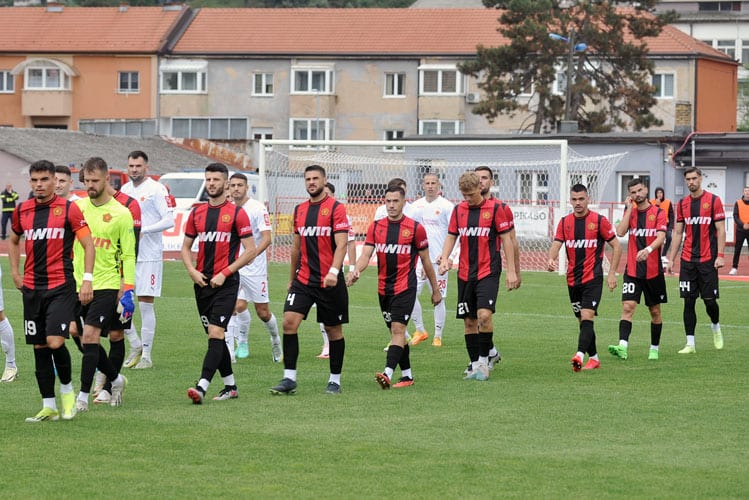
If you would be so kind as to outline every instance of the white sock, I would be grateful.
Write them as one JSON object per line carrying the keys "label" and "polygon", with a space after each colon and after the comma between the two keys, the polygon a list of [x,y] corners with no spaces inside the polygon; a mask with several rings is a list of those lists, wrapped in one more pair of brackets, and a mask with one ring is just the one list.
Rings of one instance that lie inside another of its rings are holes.
{"label": "white sock", "polygon": [[207,379],[201,378],[198,382],[197,386],[201,389],[202,389],[204,394],[207,393],[210,383]]}
{"label": "white sock", "polygon": [[393,375],[393,369],[388,367],[386,367],[383,373],[390,379],[392,379]]}
{"label": "white sock", "polygon": [[15,347],[13,329],[7,317],[0,322],[0,344],[2,345],[2,349],[6,357],[6,366],[15,367]]}
{"label": "white sock", "polygon": [[321,331],[323,342],[323,352],[328,352],[329,350],[329,340],[326,331],[322,327]]}
{"label": "white sock", "polygon": [[619,342],[619,346],[628,347],[628,342],[629,341],[620,339]]}
{"label": "white sock", "polygon": [[85,393],[81,391],[78,394],[77,399],[85,403],[88,403],[89,393]]}
{"label": "white sock", "polygon": [[434,333],[435,337],[442,338],[442,333],[443,327],[445,323],[446,317],[446,311],[445,300],[443,299],[434,309],[435,332]]}
{"label": "white sock", "polygon": [[595,360],[598,361],[599,357],[598,359],[598,354],[596,354],[592,356],[591,355],[589,359]]}
{"label": "white sock", "polygon": [[231,357],[233,363],[235,361],[234,346],[234,332],[235,328],[232,328],[231,319],[229,325],[225,333],[225,341],[226,345]]}
{"label": "white sock", "polygon": [[576,357],[580,357],[579,358],[581,361],[584,360],[584,353],[579,351],[576,353]]}
{"label": "white sock", "polygon": [[411,368],[404,370],[402,370],[402,377],[414,378],[412,376]]}
{"label": "white sock", "polygon": [[151,354],[155,332],[156,320],[153,303],[139,302],[139,305],[141,317],[141,331],[142,347],[143,351],[142,356],[144,358],[151,359]]}
{"label": "white sock", "polygon": [[125,330],[125,336],[127,339],[130,346],[131,350],[138,350],[142,349],[142,343],[135,328],[130,328]]}
{"label": "white sock", "polygon": [[687,335],[686,338],[686,342],[688,346],[694,347],[695,345],[695,336],[693,335]]}
{"label": "white sock", "polygon": [[657,345],[651,345],[650,348],[651,349],[658,351],[659,350],[659,346]]}
{"label": "white sock", "polygon": [[323,323],[319,323],[319,327],[322,334],[326,336],[327,336],[325,328]]}
{"label": "white sock", "polygon": [[54,397],[52,398],[43,398],[43,407],[49,408],[55,410],[57,410],[56,401]]}
{"label": "white sock", "polygon": [[250,329],[251,317],[248,309],[242,312],[237,314],[238,336],[238,341],[242,343],[248,343],[249,327]]}
{"label": "white sock", "polygon": [[488,355],[487,357],[481,356],[479,356],[478,363],[481,364],[488,365]]}
{"label": "white sock", "polygon": [[492,346],[489,353],[489,357],[495,357],[498,353],[498,352],[495,346]]}
{"label": "white sock", "polygon": [[[710,325],[713,332],[716,332],[720,330],[720,324],[718,323],[714,323]],[[0,331],[2,331],[1,329]]]}
{"label": "white sock", "polygon": [[235,386],[236,384],[235,379],[233,374],[232,374],[225,377],[222,377],[222,381],[223,381],[225,386]]}
{"label": "white sock", "polygon": [[274,314],[272,312],[270,319],[266,322],[264,322],[264,325],[268,331],[271,338],[276,339],[279,335],[278,327],[277,324],[277,320]]}
{"label": "white sock", "polygon": [[424,331],[423,316],[422,307],[419,300],[418,301],[418,296],[414,303],[412,314],[412,318],[416,331]]}
{"label": "white sock", "polygon": [[296,381],[297,379],[297,370],[293,369],[284,369],[283,376],[283,378],[287,378],[291,380]]}
{"label": "white sock", "polygon": [[340,372],[339,374],[333,374],[331,373],[329,377],[329,382],[332,382],[337,384],[340,385],[341,376]]}
{"label": "white sock", "polygon": [[60,384],[60,392],[61,394],[65,394],[73,392],[73,386],[71,381],[70,383],[66,384]]}

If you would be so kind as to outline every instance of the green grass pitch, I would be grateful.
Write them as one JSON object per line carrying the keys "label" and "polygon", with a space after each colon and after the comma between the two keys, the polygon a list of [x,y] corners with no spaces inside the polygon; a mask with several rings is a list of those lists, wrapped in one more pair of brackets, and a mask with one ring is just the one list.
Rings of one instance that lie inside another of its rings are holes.
{"label": "green grass pitch", "polygon": [[[283,498],[680,497],[745,497],[749,488],[749,326],[749,282],[722,281],[720,305],[725,349],[715,351],[704,306],[698,302],[697,355],[677,355],[684,342],[677,280],[670,276],[660,361],[648,361],[649,321],[644,303],[637,309],[627,362],[609,356],[606,346],[617,342],[621,292],[605,292],[595,327],[603,368],[592,372],[573,373],[568,362],[576,349],[577,327],[569,306],[564,278],[555,274],[525,273],[520,290],[500,293],[494,338],[504,358],[487,383],[461,380],[467,360],[460,321],[454,319],[456,276],[451,273],[443,348],[433,348],[429,340],[411,349],[415,386],[383,392],[372,377],[384,367],[387,335],[377,303],[375,269],[370,269],[350,291],[350,323],[345,327],[346,349],[341,396],[324,395],[329,363],[316,358],[322,342],[314,318],[303,323],[300,333],[299,385],[296,396],[273,397],[267,390],[282,377],[282,365],[272,363],[268,336],[254,313],[250,337],[251,357],[234,365],[241,397],[227,402],[210,401],[222,386],[217,374],[205,405],[193,406],[184,391],[198,378],[207,341],[198,319],[189,278],[180,262],[166,262],[163,297],[156,302],[157,324],[152,370],[123,370],[129,381],[122,408],[94,407],[72,420],[26,425],[23,418],[36,414],[41,404],[34,376],[32,349],[24,344],[20,293],[12,287],[6,258],[2,259],[5,308],[15,330],[20,379],[0,386],[0,490],[5,498],[157,497],[162,498]],[[280,322],[289,268],[271,264],[271,307]],[[75,388],[79,388],[80,357],[71,341]],[[431,306],[425,306],[427,325],[431,333]]]}

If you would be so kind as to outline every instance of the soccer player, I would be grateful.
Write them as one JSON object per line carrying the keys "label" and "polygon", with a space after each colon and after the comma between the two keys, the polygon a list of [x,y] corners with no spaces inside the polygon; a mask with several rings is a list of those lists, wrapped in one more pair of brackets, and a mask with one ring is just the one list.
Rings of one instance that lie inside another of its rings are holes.
{"label": "soccer player", "polygon": [[247,177],[240,173],[235,173],[230,178],[229,188],[234,204],[243,208],[250,220],[257,255],[252,262],[239,270],[239,290],[234,312],[229,322],[226,333],[226,341],[234,362],[234,338],[239,342],[236,351],[236,358],[245,358],[249,357],[248,336],[251,318],[248,309],[248,301],[253,301],[256,312],[269,334],[271,344],[273,361],[279,363],[282,358],[281,343],[276,318],[269,308],[267,257],[265,251],[271,243],[271,227],[269,214],[264,204],[248,197],[248,188]]}
{"label": "soccer player", "polygon": [[665,238],[665,242],[662,248],[661,255],[662,266],[665,270],[667,267],[667,256],[671,243],[675,217],[674,212],[674,207],[670,199],[666,198],[664,189],[661,187],[656,187],[655,192],[655,198],[651,199],[650,203],[655,206],[662,209],[665,212],[667,220],[667,229]]}
{"label": "soccer player", "polygon": [[[429,242],[429,251],[431,266],[436,273],[439,267],[438,262],[447,234],[449,223],[454,206],[451,202],[441,196],[441,185],[437,174],[427,172],[421,181],[424,195],[412,204],[413,219],[421,224],[426,231]],[[416,270],[417,281],[416,296],[412,317],[416,329],[410,345],[415,345],[427,339],[428,335],[423,323],[422,308],[418,298],[428,280],[428,275],[419,260]],[[434,334],[432,345],[436,347],[442,347],[442,333],[446,318],[446,308],[444,300],[447,295],[448,273],[436,275],[437,283],[442,299],[434,308]]]}
{"label": "soccer player", "polygon": [[499,285],[499,255],[495,249],[498,234],[504,245],[508,266],[506,282],[507,291],[518,287],[514,251],[509,234],[511,227],[500,204],[494,200],[486,200],[481,193],[479,176],[474,172],[465,172],[459,178],[459,188],[464,200],[455,207],[450,222],[447,235],[440,259],[438,273],[445,274],[451,267],[449,257],[459,237],[460,251],[458,273],[458,300],[456,317],[464,320],[465,342],[471,365],[465,379],[484,381],[489,379],[489,357],[493,339],[493,321]]}
{"label": "soccer player", "polygon": [[[194,404],[202,404],[214,374],[218,370],[225,386],[214,399],[220,401],[238,398],[238,392],[232,368],[231,356],[225,340],[225,331],[236,304],[240,280],[237,272],[252,261],[256,256],[250,221],[242,207],[229,202],[226,195],[228,180],[228,168],[222,163],[211,163],[205,169],[205,189],[210,201],[193,208],[188,216],[181,253],[182,260],[194,284],[195,299],[202,324],[208,336],[208,346],[203,362],[200,378],[194,387],[187,389],[187,395]],[[193,263],[191,248],[196,237],[198,241],[197,267]],[[239,256],[240,243],[245,251]]]}
{"label": "soccer player", "polygon": [[651,317],[650,331],[651,341],[648,359],[657,361],[662,328],[661,303],[667,303],[667,293],[663,267],[660,259],[661,249],[664,243],[668,226],[666,212],[647,201],[648,190],[641,177],[628,182],[627,186],[629,195],[625,201],[625,210],[621,220],[617,225],[616,232],[619,237],[629,236],[627,251],[627,258],[622,287],[622,313],[619,325],[619,344],[608,346],[609,353],[625,361],[628,357],[628,342],[632,327],[633,314],[643,294]]}
{"label": "soccer player", "polygon": [[[125,356],[124,338],[126,329],[130,329],[132,325],[132,315],[126,319],[120,316],[114,316],[106,328],[110,343],[109,359],[118,374],[121,370]],[[135,243],[134,253],[137,261],[141,223],[141,214],[138,202],[133,198],[107,184],[107,190],[114,199],[129,210],[133,219]],[[111,404],[111,384],[102,371],[97,371],[93,390],[94,404]]]}
{"label": "soccer player", "polygon": [[79,199],[79,197],[75,193],[71,193],[71,189],[73,185],[72,173],[70,167],[63,165],[56,165],[55,168],[56,185],[55,189],[55,193],[62,198],[72,201]]}
{"label": "soccer player", "polygon": [[[355,231],[352,222],[351,217],[347,215],[347,219],[349,224],[349,228],[347,248],[347,252],[349,260],[349,272],[353,271],[356,261],[356,244]],[[323,340],[323,344],[321,352],[317,357],[319,359],[329,359],[329,340],[323,323],[319,323],[319,326]],[[326,182],[325,191],[328,196],[334,197],[335,193],[335,187],[331,182]]]}
{"label": "soccer player", "polygon": [[[4,300],[2,291],[0,288],[0,344],[5,355],[5,367],[0,382],[11,382],[16,379],[18,371],[15,358],[15,350],[14,333],[11,325],[4,311]],[[2,276],[0,269],[0,281]]]}
{"label": "soccer player", "polygon": [[345,342],[342,325],[348,323],[348,292],[340,270],[347,250],[347,238],[349,227],[345,207],[325,193],[326,175],[325,169],[317,164],[305,167],[304,180],[309,199],[295,207],[293,217],[294,232],[291,255],[289,286],[284,308],[283,329],[284,375],[280,383],[270,389],[271,394],[294,394],[297,386],[297,363],[299,352],[298,329],[313,304],[317,304],[317,321],[325,324],[330,346],[330,372],[326,394],[341,394],[341,375],[345,350]]}
{"label": "soccer player", "polygon": [[[113,198],[109,190],[109,179],[108,166],[102,158],[92,157],[85,161],[82,169],[88,197],[75,201],[89,224],[96,251],[93,278],[93,300],[87,304],[82,304],[79,315],[84,319],[81,341],[83,352],[81,367],[81,386],[76,402],[76,412],[88,411],[89,397],[96,369],[102,372],[112,384],[110,406],[120,406],[127,381],[114,366],[100,343],[100,337],[107,335],[109,326],[118,315],[118,303],[127,308],[124,314],[131,318],[134,309],[135,247],[134,222],[130,211]],[[80,246],[74,247],[74,269],[77,283],[82,284],[84,269],[83,255]]]}
{"label": "soccer player", "polygon": [[724,207],[720,198],[702,188],[702,171],[696,167],[689,167],[684,172],[684,178],[690,193],[678,202],[673,244],[669,254],[668,270],[671,270],[684,234],[679,277],[680,298],[684,299],[683,319],[686,336],[686,346],[679,351],[680,354],[695,354],[696,302],[698,297],[702,298],[708,315],[711,319],[714,345],[716,349],[723,349],[724,343],[719,322],[719,290],[718,269],[724,266],[724,253],[726,236]]}
{"label": "soccer player", "polygon": [[[407,193],[407,186],[406,181],[401,178],[393,178],[388,182],[386,190],[393,186],[398,186],[402,188]],[[376,210],[373,218],[375,221],[378,220],[383,219],[388,216],[387,207],[385,204],[379,206]],[[403,214],[409,217],[412,217],[412,204],[406,200],[403,210]]]}
{"label": "soccer player", "polygon": [[[59,378],[63,419],[72,419],[75,415],[75,395],[73,391],[70,353],[65,344],[76,303],[75,282],[73,272],[72,251],[74,240],[78,238],[84,250],[84,279],[77,298],[86,305],[93,298],[92,277],[95,250],[89,227],[78,206],[55,195],[55,166],[50,162],[42,159],[29,166],[30,182],[34,198],[22,202],[13,214],[9,251],[10,266],[14,285],[22,292],[26,343],[34,346],[35,372],[43,406],[40,412],[25,421],[32,423],[60,419],[55,398],[55,369]],[[19,272],[21,235],[25,238],[25,259],[23,275]]]}
{"label": "soccer player", "polygon": [[385,202],[389,215],[384,219],[372,222],[368,230],[364,246],[355,268],[347,277],[347,285],[352,286],[368,266],[373,253],[376,252],[378,265],[378,291],[380,307],[384,320],[391,333],[390,345],[388,349],[385,370],[375,374],[375,379],[383,389],[389,389],[395,368],[400,363],[402,373],[399,381],[392,386],[398,388],[411,386],[414,382],[410,364],[409,347],[405,338],[406,326],[416,299],[416,260],[419,256],[432,291],[432,302],[435,306],[443,300],[430,259],[428,235],[423,225],[403,215],[402,211],[405,204],[405,192],[400,186],[390,186],[385,193]]}
{"label": "soccer player", "polygon": [[130,344],[131,352],[123,365],[129,368],[146,369],[153,366],[151,355],[156,326],[156,318],[154,308],[154,298],[161,295],[163,271],[163,247],[162,232],[174,226],[173,208],[169,207],[168,198],[169,194],[164,186],[148,176],[148,156],[142,151],[132,151],[128,157],[128,174],[131,180],[122,186],[121,191],[137,200],[140,206],[142,217],[141,233],[136,264],[136,291],[141,318],[141,334],[140,339],[134,328],[127,330],[126,335]]}
{"label": "soccer player", "polygon": [[[612,226],[606,217],[588,209],[589,197],[587,188],[580,183],[571,187],[570,202],[573,208],[573,213],[562,217],[557,228],[554,240],[549,248],[547,269],[554,272],[558,264],[558,258],[561,248],[565,246],[567,261],[567,275],[568,291],[573,311],[579,322],[578,350],[571,360],[573,372],[600,368],[600,363],[595,340],[594,319],[602,295],[604,242],[608,243],[613,250],[610,268],[606,281],[609,290],[613,291],[617,285],[616,271],[621,257],[621,247]],[[583,366],[585,352],[589,354],[589,361]]]}

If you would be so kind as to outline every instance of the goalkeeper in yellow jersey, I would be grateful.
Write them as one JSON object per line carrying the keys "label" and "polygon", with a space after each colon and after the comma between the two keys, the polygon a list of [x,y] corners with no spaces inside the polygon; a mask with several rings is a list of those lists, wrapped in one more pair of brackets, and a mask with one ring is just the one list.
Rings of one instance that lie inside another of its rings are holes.
{"label": "goalkeeper in yellow jersey", "polygon": [[[112,383],[111,406],[120,406],[127,381],[114,366],[99,342],[102,335],[106,336],[109,327],[121,318],[125,321],[131,317],[134,309],[135,247],[134,223],[130,211],[113,198],[107,188],[109,181],[108,167],[103,159],[94,156],[85,162],[82,171],[88,197],[76,201],[89,224],[96,251],[93,279],[94,298],[90,303],[81,307],[79,315],[83,319],[81,381],[81,387],[76,403],[76,411],[88,411],[89,394],[96,369],[103,373]],[[74,271],[77,284],[88,278],[83,271],[83,256],[77,243],[74,252]]]}

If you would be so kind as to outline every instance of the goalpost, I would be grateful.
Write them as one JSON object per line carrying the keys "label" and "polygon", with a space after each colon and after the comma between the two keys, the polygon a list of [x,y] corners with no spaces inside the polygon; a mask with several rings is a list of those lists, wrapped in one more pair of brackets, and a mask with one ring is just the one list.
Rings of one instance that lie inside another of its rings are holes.
{"label": "goalpost", "polygon": [[[362,242],[377,207],[382,204],[387,183],[392,178],[403,178],[407,184],[407,200],[412,201],[424,195],[421,188],[423,174],[436,174],[442,183],[442,195],[454,203],[462,200],[458,187],[458,178],[463,172],[487,165],[494,173],[493,195],[512,207],[520,249],[522,270],[546,270],[547,252],[559,219],[570,211],[567,203],[570,185],[580,182],[587,186],[592,199],[596,201],[614,169],[625,153],[589,157],[578,154],[562,139],[502,140],[427,140],[375,141],[309,141],[272,139],[260,141],[258,198],[267,204],[272,219],[273,235],[268,254],[271,261],[288,263],[293,231],[291,220],[294,206],[308,198],[303,181],[304,167],[317,163],[326,169],[328,181],[336,186],[335,197],[345,205],[358,239]],[[560,261],[560,274],[564,267]]]}

